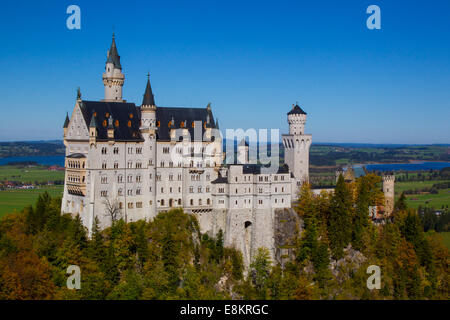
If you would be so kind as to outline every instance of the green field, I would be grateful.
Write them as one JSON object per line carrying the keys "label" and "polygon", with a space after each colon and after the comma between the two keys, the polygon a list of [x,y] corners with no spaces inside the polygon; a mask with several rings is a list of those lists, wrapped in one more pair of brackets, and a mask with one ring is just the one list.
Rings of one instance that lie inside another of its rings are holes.
{"label": "green field", "polygon": [[6,180],[15,181],[19,181],[23,183],[33,183],[37,182],[41,183],[51,181],[60,181],[64,180],[64,171],[49,171],[46,167],[42,166],[34,166],[30,167],[16,166],[6,165],[4,166],[0,166],[0,180],[4,181]]}
{"label": "green field", "polygon": [[[438,190],[439,194],[422,194],[406,195],[408,207],[409,206],[416,209],[420,206],[418,205],[432,207],[438,209],[443,206],[450,205],[450,188]],[[395,182],[395,186],[396,200],[404,190],[408,190],[421,189],[427,187],[432,187],[433,184],[445,181],[441,181],[434,180],[430,181]]]}
{"label": "green field", "polygon": [[21,210],[25,207],[29,205],[34,205],[38,197],[38,195],[46,191],[53,197],[62,197],[63,188],[62,184],[57,186],[43,186],[38,189],[20,190],[16,190],[0,191],[0,217],[8,213]]}
{"label": "green field", "polygon": [[446,245],[449,250],[450,248],[450,232],[440,232],[442,233],[438,233],[442,236],[444,244]]}

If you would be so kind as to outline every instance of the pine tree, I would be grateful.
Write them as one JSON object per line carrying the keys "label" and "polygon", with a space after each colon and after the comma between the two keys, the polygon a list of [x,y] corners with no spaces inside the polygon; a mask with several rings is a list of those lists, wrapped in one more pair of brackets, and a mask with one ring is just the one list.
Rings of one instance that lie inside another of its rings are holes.
{"label": "pine tree", "polygon": [[358,191],[356,205],[356,211],[353,220],[353,225],[352,232],[353,230],[352,239],[352,245],[355,249],[360,250],[363,248],[363,235],[367,228],[369,223],[368,218],[368,210],[370,203],[370,193],[368,181],[363,177],[361,177],[359,183],[358,187]]}
{"label": "pine tree", "polygon": [[102,265],[105,257],[106,251],[104,244],[104,240],[99,227],[99,221],[97,215],[94,219],[94,223],[92,231],[92,237],[88,244],[87,253],[89,258],[93,259],[95,261],[99,264]]}
{"label": "pine tree", "polygon": [[406,203],[406,197],[404,193],[402,191],[401,195],[395,204],[394,209],[395,212],[400,211],[406,210],[408,207]]}
{"label": "pine tree", "polygon": [[331,201],[330,212],[330,216],[328,220],[328,233],[333,257],[337,259],[341,258],[343,255],[343,249],[350,243],[352,236],[352,199],[350,191],[344,180],[343,176],[340,175]]}
{"label": "pine tree", "polygon": [[259,299],[266,299],[266,289],[267,281],[269,277],[271,266],[271,262],[269,252],[267,248],[262,247],[258,249],[257,253],[253,259],[252,263],[250,265],[250,273],[252,281],[258,293]]}

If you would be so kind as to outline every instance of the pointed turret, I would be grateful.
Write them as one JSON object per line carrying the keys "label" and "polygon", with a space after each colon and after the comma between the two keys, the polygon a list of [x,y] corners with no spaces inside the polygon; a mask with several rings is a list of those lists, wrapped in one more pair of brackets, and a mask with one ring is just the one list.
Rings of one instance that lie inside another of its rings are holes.
{"label": "pointed turret", "polygon": [[65,139],[66,136],[68,131],[68,126],[70,121],[68,115],[68,113],[66,113],[66,116],[65,121],[63,127],[63,133],[64,131],[63,135]]}
{"label": "pointed turret", "polygon": [[114,67],[118,69],[122,69],[120,62],[120,57],[118,53],[117,47],[115,41],[115,36],[113,32],[113,34],[112,41],[110,49],[108,51],[107,55],[107,59],[106,63],[111,62],[109,63],[113,63]]}
{"label": "pointed turret", "polygon": [[68,128],[69,123],[70,121],[68,115],[68,113],[66,113],[66,116],[63,128]]}
{"label": "pointed turret", "polygon": [[[142,104],[140,109],[141,111],[141,125],[140,129],[144,131],[149,130],[156,130],[156,107],[153,93],[151,87],[149,78],[149,74],[147,74],[147,82],[145,92],[143,98]],[[169,128],[172,122],[173,121],[169,122]],[[172,125],[174,126],[174,122]]]}
{"label": "pointed turret", "polygon": [[144,95],[143,96],[142,106],[155,106],[155,104],[154,95],[153,95],[151,86],[149,78],[149,73],[147,76],[147,83]]}
{"label": "pointed turret", "polygon": [[238,146],[248,147],[249,146],[248,142],[244,139],[242,139]]}
{"label": "pointed turret", "polygon": [[107,60],[105,66],[105,71],[102,78],[105,89],[105,101],[124,102],[122,98],[122,90],[124,82],[124,74],[122,73],[122,69],[116,45],[114,34],[113,35],[111,46],[107,53]]}
{"label": "pointed turret", "polygon": [[97,123],[95,115],[97,113],[94,111],[92,115],[89,127],[89,141],[90,145],[95,144],[96,144],[97,132]]}
{"label": "pointed turret", "polygon": [[217,117],[216,118],[215,128],[218,129],[219,129],[219,121]]}
{"label": "pointed turret", "polygon": [[92,115],[89,127],[92,128],[97,128],[97,125],[95,115],[95,110],[94,113]]}

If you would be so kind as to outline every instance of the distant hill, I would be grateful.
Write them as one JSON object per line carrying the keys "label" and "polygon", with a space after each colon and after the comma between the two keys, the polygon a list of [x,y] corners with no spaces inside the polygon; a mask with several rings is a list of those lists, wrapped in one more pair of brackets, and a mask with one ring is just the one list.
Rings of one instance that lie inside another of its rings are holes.
{"label": "distant hill", "polygon": [[[403,144],[382,144],[348,143],[321,143],[313,143],[310,150],[310,164],[314,166],[334,166],[352,163],[404,163],[415,160],[432,161],[450,161],[450,144],[413,145]],[[62,140],[51,140],[49,141],[32,141],[10,142],[0,142],[0,158],[8,157],[27,156],[43,156],[64,155],[65,148]],[[237,141],[229,140],[224,139],[223,151],[226,151],[226,144],[234,144],[236,150]],[[279,147],[280,161],[283,162],[284,156],[284,150],[281,142]],[[266,144],[261,144],[257,146],[264,152]],[[270,142],[267,146],[270,154]],[[249,148],[253,147],[252,141]]]}
{"label": "distant hill", "polygon": [[65,151],[65,146],[61,140],[53,140],[51,141],[34,141],[12,142],[0,142],[0,158],[8,157],[29,156],[43,156],[60,155],[64,155]]}

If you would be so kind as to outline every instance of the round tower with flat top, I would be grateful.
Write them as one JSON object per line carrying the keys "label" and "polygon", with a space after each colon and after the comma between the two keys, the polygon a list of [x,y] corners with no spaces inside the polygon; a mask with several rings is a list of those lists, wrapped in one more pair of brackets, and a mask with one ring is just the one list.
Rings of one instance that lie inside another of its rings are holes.
{"label": "round tower with flat top", "polygon": [[385,198],[385,215],[388,216],[392,215],[394,207],[394,199],[395,191],[394,193],[395,175],[393,174],[384,174],[382,178],[382,185],[383,191]]}

